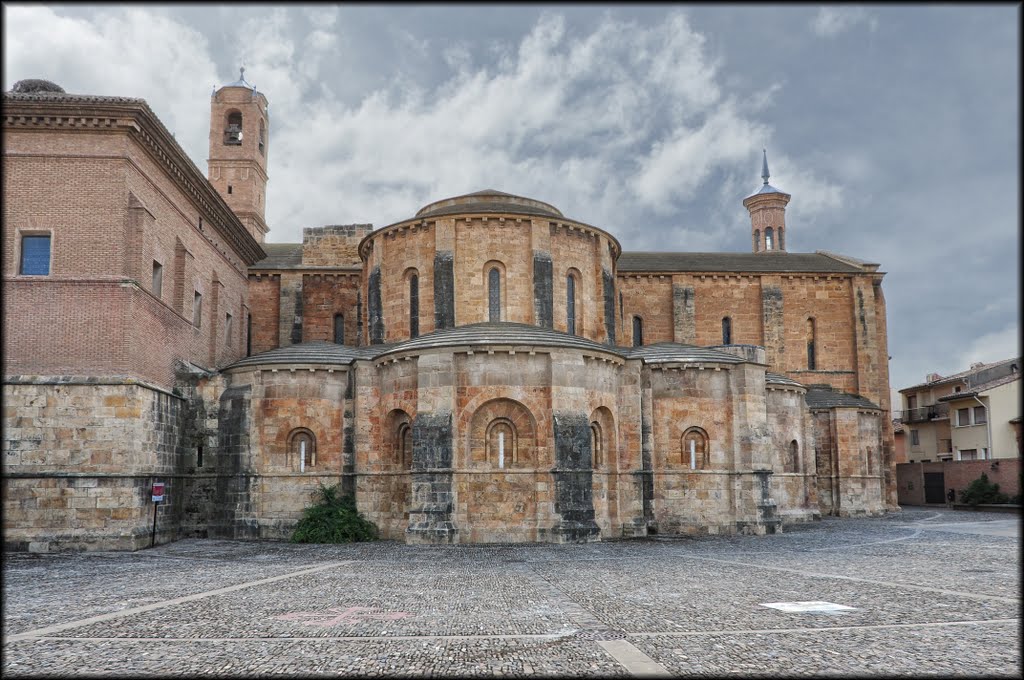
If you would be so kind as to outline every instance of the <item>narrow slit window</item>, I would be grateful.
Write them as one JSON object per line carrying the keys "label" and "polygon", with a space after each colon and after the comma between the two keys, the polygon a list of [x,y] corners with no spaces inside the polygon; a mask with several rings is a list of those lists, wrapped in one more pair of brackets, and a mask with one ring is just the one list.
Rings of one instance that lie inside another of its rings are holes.
{"label": "narrow slit window", "polygon": [[499,269],[496,267],[489,269],[488,276],[488,320],[491,322],[497,322],[501,321],[501,278]]}
{"label": "narrow slit window", "polygon": [[250,312],[246,316],[246,356],[251,356],[252,352],[252,316]]}
{"label": "narrow slit window", "polygon": [[636,347],[643,345],[643,323],[641,317],[634,315],[632,324],[633,328],[633,346]]}
{"label": "narrow slit window", "polygon": [[410,328],[410,337],[415,338],[419,336],[419,292],[418,275],[412,274],[409,280],[409,302],[410,318],[409,322]]}
{"label": "narrow slit window", "polygon": [[162,294],[162,278],[163,266],[158,262],[153,260],[152,275],[152,292],[155,297],[160,298]]}
{"label": "narrow slit window", "polygon": [[807,321],[807,360],[808,370],[816,370],[816,337],[815,320],[812,318]]}
{"label": "narrow slit window", "polygon": [[344,345],[344,316],[341,314],[334,314],[333,331],[333,340],[335,344]]}
{"label": "narrow slit window", "polygon": [[773,249],[773,230],[770,226],[765,231],[765,250],[769,251]]}
{"label": "narrow slit window", "polygon": [[202,306],[202,296],[199,291],[194,292],[193,313],[193,324],[195,328],[201,328]]}
{"label": "narrow slit window", "polygon": [[566,280],[567,292],[566,308],[567,312],[567,333],[571,335],[576,335],[576,320],[575,316],[576,310],[575,279],[572,275],[568,275]]}
{"label": "narrow slit window", "polygon": [[231,313],[225,313],[225,345],[230,347],[232,335],[233,327],[232,328],[233,317]]}
{"label": "narrow slit window", "polygon": [[731,317],[724,317],[722,320],[722,344],[727,345],[732,344],[731,323]]}

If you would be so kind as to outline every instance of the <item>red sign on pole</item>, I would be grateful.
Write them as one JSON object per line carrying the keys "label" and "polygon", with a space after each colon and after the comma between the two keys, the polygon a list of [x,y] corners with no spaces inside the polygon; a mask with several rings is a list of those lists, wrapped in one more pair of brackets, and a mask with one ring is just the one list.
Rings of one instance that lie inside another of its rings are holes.
{"label": "red sign on pole", "polygon": [[163,501],[164,492],[165,484],[161,482],[154,482],[152,490],[152,498],[153,502],[159,502]]}

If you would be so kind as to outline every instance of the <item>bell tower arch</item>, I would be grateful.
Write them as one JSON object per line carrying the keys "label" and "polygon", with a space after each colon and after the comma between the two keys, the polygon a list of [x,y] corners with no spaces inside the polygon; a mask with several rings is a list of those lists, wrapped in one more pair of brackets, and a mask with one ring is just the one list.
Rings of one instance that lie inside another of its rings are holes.
{"label": "bell tower arch", "polygon": [[238,80],[213,91],[211,99],[208,170],[209,180],[257,241],[263,243],[269,228],[265,221],[265,210],[270,123],[267,98],[245,79],[243,67]]}

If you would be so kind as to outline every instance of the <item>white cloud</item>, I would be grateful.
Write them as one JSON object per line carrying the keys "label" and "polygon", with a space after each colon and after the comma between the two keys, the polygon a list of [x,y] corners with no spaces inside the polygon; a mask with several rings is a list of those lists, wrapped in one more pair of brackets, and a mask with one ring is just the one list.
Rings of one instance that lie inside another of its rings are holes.
{"label": "white cloud", "polygon": [[864,8],[858,7],[840,6],[842,7],[822,7],[811,21],[811,30],[820,37],[832,37],[853,28],[859,24],[866,24],[871,31],[876,31],[878,23],[876,18],[868,13]]}
{"label": "white cloud", "polygon": [[1001,330],[982,335],[974,339],[961,354],[957,364],[961,367],[955,370],[966,370],[973,363],[980,362],[989,363],[1002,360],[1021,355],[1020,330],[1016,322],[1007,325]]}

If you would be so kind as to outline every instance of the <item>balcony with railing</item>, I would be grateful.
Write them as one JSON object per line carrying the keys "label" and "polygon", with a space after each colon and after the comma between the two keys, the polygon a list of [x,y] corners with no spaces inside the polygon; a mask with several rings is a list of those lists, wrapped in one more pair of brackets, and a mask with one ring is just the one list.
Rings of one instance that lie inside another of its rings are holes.
{"label": "balcony with railing", "polygon": [[943,403],[908,409],[898,412],[897,416],[905,423],[928,422],[928,421],[941,419],[949,417],[949,403]]}

